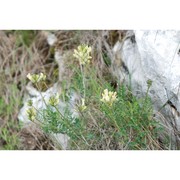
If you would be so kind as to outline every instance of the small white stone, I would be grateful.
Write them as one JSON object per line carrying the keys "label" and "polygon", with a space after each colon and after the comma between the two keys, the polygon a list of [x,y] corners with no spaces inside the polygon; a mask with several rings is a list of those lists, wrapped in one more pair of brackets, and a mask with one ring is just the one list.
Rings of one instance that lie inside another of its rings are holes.
{"label": "small white stone", "polygon": [[55,42],[56,44],[57,38],[54,34],[50,33],[49,32],[47,39],[49,45],[52,46],[54,45]]}

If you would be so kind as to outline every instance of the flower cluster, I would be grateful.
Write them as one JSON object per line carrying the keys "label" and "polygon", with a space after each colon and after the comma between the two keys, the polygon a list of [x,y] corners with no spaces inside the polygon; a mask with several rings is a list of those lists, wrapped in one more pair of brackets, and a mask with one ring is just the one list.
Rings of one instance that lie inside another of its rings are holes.
{"label": "flower cluster", "polygon": [[89,47],[86,45],[80,45],[79,47],[78,45],[77,51],[75,48],[73,56],[78,59],[81,65],[89,64],[90,63],[90,59],[92,59],[91,55],[90,57],[91,47]]}
{"label": "flower cluster", "polygon": [[42,74],[44,73],[36,74],[32,74],[32,75],[29,73],[28,72],[27,78],[33,83],[37,83],[41,81],[45,81],[46,79],[46,75]]}
{"label": "flower cluster", "polygon": [[100,99],[101,101],[109,105],[110,106],[112,106],[113,102],[117,100],[117,92],[108,91],[108,89],[105,89],[103,93],[102,94],[102,99]]}
{"label": "flower cluster", "polygon": [[35,108],[34,107],[30,107],[32,108],[29,108],[26,112],[29,120],[33,120],[31,121],[35,120],[36,116],[37,113]]}
{"label": "flower cluster", "polygon": [[59,104],[59,94],[57,92],[56,95],[51,96],[49,99],[49,103],[51,106],[55,106]]}

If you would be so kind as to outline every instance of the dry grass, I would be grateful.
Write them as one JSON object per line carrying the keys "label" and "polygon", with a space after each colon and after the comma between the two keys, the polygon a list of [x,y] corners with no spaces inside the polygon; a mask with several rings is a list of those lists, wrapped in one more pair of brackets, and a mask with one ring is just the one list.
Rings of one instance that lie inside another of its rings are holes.
{"label": "dry grass", "polygon": [[[49,47],[46,41],[46,36],[41,32],[36,32],[36,36],[33,42],[27,47],[17,34],[13,32],[9,33],[5,31],[0,31],[0,77],[1,75],[0,83],[0,96],[2,101],[0,115],[0,123],[1,127],[0,128],[1,134],[4,129],[8,129],[10,140],[12,135],[16,137],[25,138],[19,127],[17,118],[19,111],[22,105],[22,101],[23,95],[25,91],[25,87],[27,82],[26,80],[26,76],[28,72],[34,72],[45,71],[44,64],[47,64],[47,62],[50,58]],[[3,146],[8,145],[7,139],[1,136],[0,141]],[[48,65],[54,64],[52,60]],[[17,44],[17,41],[20,41],[20,44]],[[15,146],[14,148],[20,148],[16,146]],[[44,136],[42,132],[42,136]]]}

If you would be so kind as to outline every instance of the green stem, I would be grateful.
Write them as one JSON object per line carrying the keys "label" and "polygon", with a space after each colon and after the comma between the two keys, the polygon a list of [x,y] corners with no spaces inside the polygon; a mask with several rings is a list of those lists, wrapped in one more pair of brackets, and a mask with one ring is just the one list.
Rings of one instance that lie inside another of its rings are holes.
{"label": "green stem", "polygon": [[67,124],[68,120],[69,119],[66,119],[56,106],[54,106],[57,111],[65,121],[67,126],[68,126],[68,129],[69,127],[72,131],[73,130],[73,132],[78,139],[83,139],[83,140],[86,144],[90,146],[87,141],[82,134],[82,132],[80,132],[81,138],[79,137],[73,129],[73,128],[72,129],[70,125],[69,124],[68,122]]}
{"label": "green stem", "polygon": [[39,87],[37,83],[35,84],[37,88],[40,93],[42,99],[46,106],[47,108],[47,104],[43,96],[42,97],[42,92],[41,92]]}
{"label": "green stem", "polygon": [[86,88],[85,85],[85,80],[83,68],[81,64],[80,63],[80,67],[83,81],[83,87],[84,97],[84,99],[86,95],[85,88]]}

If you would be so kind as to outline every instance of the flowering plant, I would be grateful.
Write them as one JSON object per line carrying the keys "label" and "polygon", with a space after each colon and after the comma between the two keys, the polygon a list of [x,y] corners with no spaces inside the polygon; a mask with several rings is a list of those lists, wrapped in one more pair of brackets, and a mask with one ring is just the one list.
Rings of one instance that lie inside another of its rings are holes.
{"label": "flowering plant", "polygon": [[36,74],[32,74],[28,73],[27,78],[33,83],[37,83],[41,81],[45,81],[46,79],[46,75],[42,74],[44,73]]}
{"label": "flowering plant", "polygon": [[59,104],[59,94],[57,92],[56,95],[51,96],[49,99],[49,103],[51,106],[55,106]]}
{"label": "flowering plant", "polygon": [[35,108],[34,107],[30,107],[32,108],[27,109],[26,114],[27,112],[28,119],[34,121],[36,117],[36,115],[37,113]]}
{"label": "flowering plant", "polygon": [[78,46],[77,51],[75,48],[73,56],[78,59],[81,65],[89,64],[90,63],[90,59],[92,59],[91,55],[90,57],[91,47],[88,46],[83,44],[83,45]]}
{"label": "flowering plant", "polygon": [[101,101],[111,106],[112,106],[113,102],[117,100],[117,92],[108,91],[108,89],[105,89],[103,93],[102,94],[102,99],[100,99]]}

